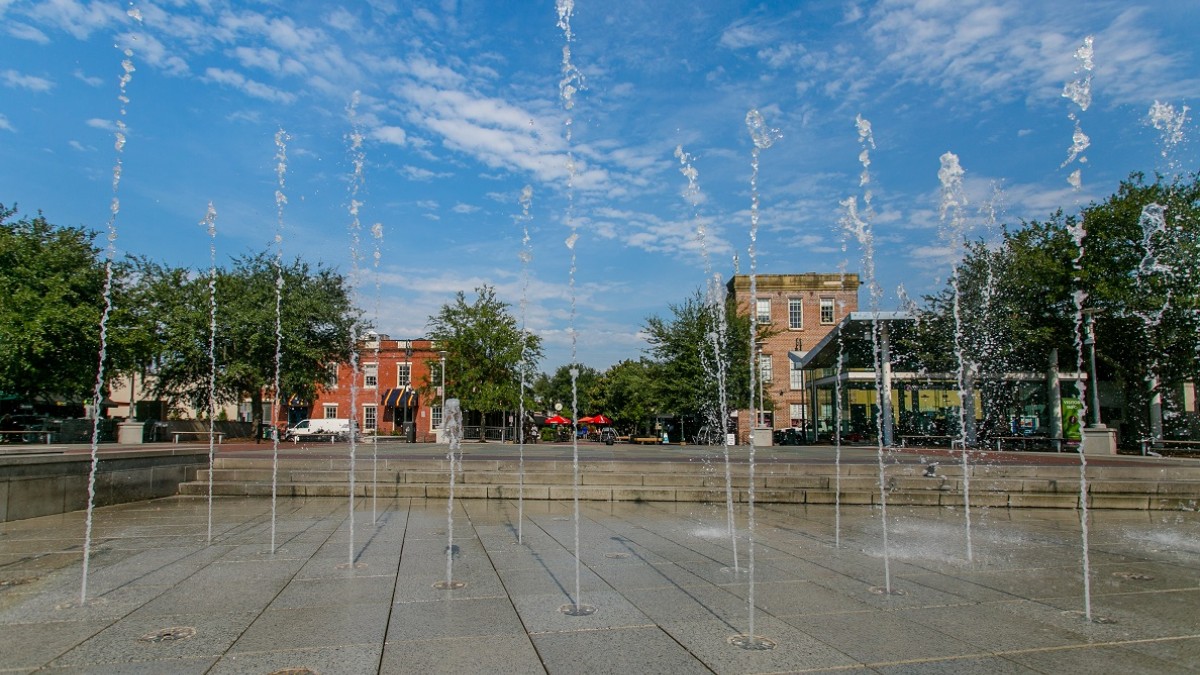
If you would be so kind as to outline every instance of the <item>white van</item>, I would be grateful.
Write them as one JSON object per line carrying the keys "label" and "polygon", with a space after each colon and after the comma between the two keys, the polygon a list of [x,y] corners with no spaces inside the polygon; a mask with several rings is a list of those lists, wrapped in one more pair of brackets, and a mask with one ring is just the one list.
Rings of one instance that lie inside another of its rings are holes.
{"label": "white van", "polygon": [[285,439],[298,443],[302,440],[316,439],[333,441],[338,440],[345,440],[349,438],[352,420],[345,418],[328,418],[324,419],[306,419],[289,428],[285,435]]}

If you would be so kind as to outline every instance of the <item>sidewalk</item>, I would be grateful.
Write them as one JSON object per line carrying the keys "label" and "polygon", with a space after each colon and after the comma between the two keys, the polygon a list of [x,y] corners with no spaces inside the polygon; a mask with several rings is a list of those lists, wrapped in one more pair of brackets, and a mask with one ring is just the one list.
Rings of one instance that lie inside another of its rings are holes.
{"label": "sidewalk", "polygon": [[[446,578],[447,502],[421,499],[357,500],[352,528],[346,499],[280,499],[273,552],[270,499],[219,498],[213,505],[213,541],[206,543],[208,506],[204,499],[172,498],[97,509],[86,606],[79,607],[84,514],[34,518],[0,526],[0,672],[79,673],[544,673],[840,672],[907,673],[1194,672],[1200,651],[1200,520],[1196,513],[1096,512],[1090,522],[1091,623],[1085,621],[1078,513],[1067,511],[979,509],[973,513],[973,558],[966,560],[963,515],[952,509],[890,509],[886,578],[880,514],[876,509],[772,505],[755,509],[755,632],[776,644],[770,651],[746,651],[728,641],[748,629],[748,574],[733,572],[733,549],[721,504],[582,503],[577,578],[571,502],[524,502],[524,520],[513,500],[457,501],[454,512],[453,580],[466,583],[460,590],[438,591],[433,584]],[[748,513],[739,506],[738,565],[749,567]],[[559,608],[577,602],[597,608],[590,616],[566,616]]]}

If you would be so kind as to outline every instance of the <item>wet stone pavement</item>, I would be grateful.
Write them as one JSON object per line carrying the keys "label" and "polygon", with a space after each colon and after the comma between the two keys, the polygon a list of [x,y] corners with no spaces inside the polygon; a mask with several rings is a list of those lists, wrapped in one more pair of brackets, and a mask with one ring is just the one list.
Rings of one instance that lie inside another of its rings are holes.
{"label": "wet stone pavement", "polygon": [[[517,541],[518,506],[515,501],[460,500],[455,503],[453,580],[466,584],[454,591],[434,588],[446,578],[447,502],[359,498],[351,527],[347,499],[279,499],[276,509],[276,551],[271,551],[271,499],[219,498],[213,504],[213,541],[208,543],[206,500],[179,497],[97,509],[86,602],[80,605],[83,513],[0,523],[0,673],[763,673],[796,672],[933,673],[1182,673],[1200,670],[1200,519],[1195,512],[1094,511],[1090,523],[1091,622],[1085,621],[1080,521],[1074,510],[973,510],[969,561],[963,515],[956,509],[889,508],[886,569],[879,509],[800,506],[766,505],[756,508],[754,632],[775,644],[774,650],[745,650],[730,641],[748,630],[748,574],[735,570],[724,505],[582,502],[578,599],[571,502],[525,502],[522,544]],[[741,529],[737,541],[740,566],[747,567],[751,533]],[[570,616],[559,610],[576,602],[596,608],[589,616]],[[746,527],[745,506],[738,505],[738,526]]]}

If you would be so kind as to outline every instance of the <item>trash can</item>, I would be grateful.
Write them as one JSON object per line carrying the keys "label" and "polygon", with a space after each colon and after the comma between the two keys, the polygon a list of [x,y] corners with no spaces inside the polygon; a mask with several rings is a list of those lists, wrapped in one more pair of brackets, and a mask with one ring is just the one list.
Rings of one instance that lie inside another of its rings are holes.
{"label": "trash can", "polygon": [[416,443],[416,431],[414,422],[404,422],[404,428],[405,440],[409,443]]}

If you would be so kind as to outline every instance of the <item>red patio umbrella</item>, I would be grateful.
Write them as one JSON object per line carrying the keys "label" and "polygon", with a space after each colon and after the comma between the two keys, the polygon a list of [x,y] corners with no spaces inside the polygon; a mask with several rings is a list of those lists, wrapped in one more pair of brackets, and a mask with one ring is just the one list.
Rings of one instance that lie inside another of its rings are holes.
{"label": "red patio umbrella", "polygon": [[551,417],[545,419],[545,424],[563,425],[572,423],[571,421],[557,414]]}
{"label": "red patio umbrella", "polygon": [[591,416],[580,417],[578,421],[581,424],[592,424],[596,423],[595,418]]}
{"label": "red patio umbrella", "polygon": [[612,419],[607,417],[601,413],[591,417],[591,423],[598,425],[608,425],[612,424]]}

